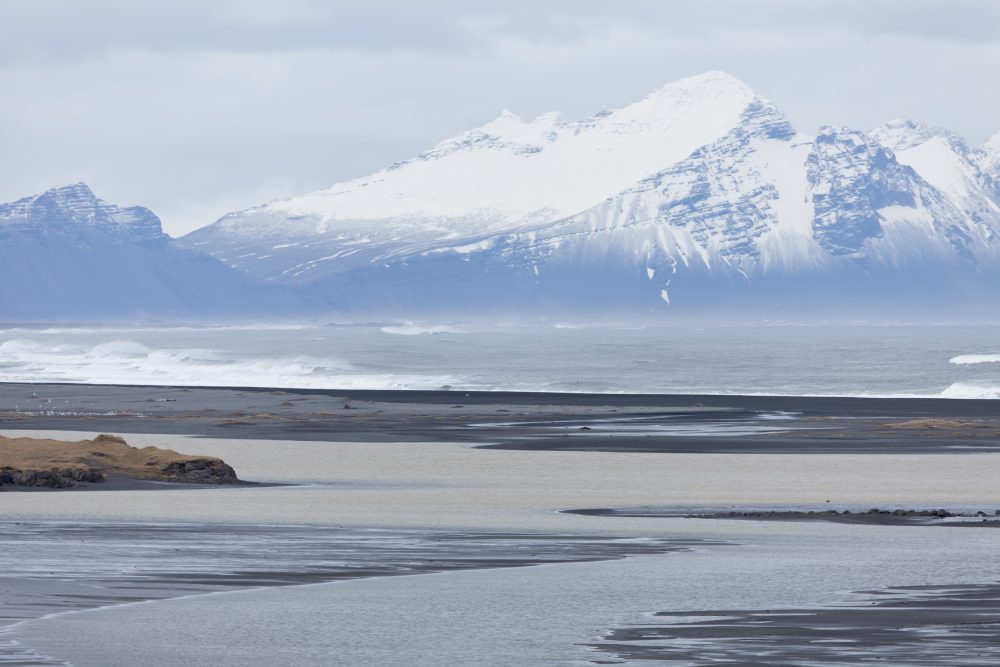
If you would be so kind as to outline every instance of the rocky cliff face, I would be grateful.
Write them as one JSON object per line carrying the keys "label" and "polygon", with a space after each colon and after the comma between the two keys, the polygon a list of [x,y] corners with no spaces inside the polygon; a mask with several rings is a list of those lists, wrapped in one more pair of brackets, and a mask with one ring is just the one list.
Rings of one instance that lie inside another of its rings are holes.
{"label": "rocky cliff face", "polygon": [[233,468],[219,459],[197,458],[193,460],[172,462],[161,468],[159,472],[166,481],[194,484],[235,484],[240,482]]}
{"label": "rocky cliff face", "polygon": [[54,468],[47,470],[18,469],[13,467],[5,466],[0,469],[0,486],[40,487],[58,489],[72,488],[81,485],[104,482],[105,478],[101,471],[95,468],[72,467],[64,468]]}

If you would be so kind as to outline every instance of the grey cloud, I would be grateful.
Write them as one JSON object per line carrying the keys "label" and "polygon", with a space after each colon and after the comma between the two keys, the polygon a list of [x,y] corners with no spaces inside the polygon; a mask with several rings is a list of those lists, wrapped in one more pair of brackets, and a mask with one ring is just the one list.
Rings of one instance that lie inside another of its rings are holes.
{"label": "grey cloud", "polygon": [[1000,30],[1000,5],[979,0],[861,0],[709,0],[694,2],[639,0],[554,0],[544,3],[528,0],[489,4],[452,0],[367,0],[363,2],[227,0],[208,2],[193,0],[91,0],[85,3],[62,0],[7,1],[0,9],[5,34],[0,46],[0,61],[45,58],[74,58],[105,54],[118,49],[240,51],[333,49],[451,53],[474,52],[489,47],[493,41],[513,36],[538,40],[573,40],[609,22],[656,27],[674,35],[705,35],[721,29],[843,30],[862,35],[911,35],[931,39],[995,41]]}
{"label": "grey cloud", "polygon": [[207,224],[226,212],[365,174],[410,156],[459,131],[482,124],[507,107],[526,117],[554,109],[578,119],[600,108],[623,105],[672,80],[711,69],[728,70],[777,103],[800,129],[808,133],[824,122],[866,129],[899,115],[951,127],[976,143],[1000,129],[1000,93],[994,83],[1000,70],[1000,3],[812,1],[598,2],[589,0],[484,4],[444,0],[426,2],[192,1],[171,2],[16,0],[0,4],[0,86],[8,102],[0,106],[0,200],[6,201],[66,182],[85,180],[107,199],[153,207],[172,233]]}

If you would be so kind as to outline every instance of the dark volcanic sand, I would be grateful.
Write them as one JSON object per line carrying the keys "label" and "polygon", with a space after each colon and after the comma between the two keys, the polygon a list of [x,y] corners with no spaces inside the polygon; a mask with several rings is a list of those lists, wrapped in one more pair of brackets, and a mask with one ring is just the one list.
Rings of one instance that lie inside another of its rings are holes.
{"label": "dark volcanic sand", "polygon": [[642,507],[638,508],[604,508],[565,510],[566,513],[582,515],[651,518],[681,518],[800,522],[815,521],[849,524],[884,526],[940,526],[963,527],[1000,527],[1000,510],[988,509],[972,510],[952,509],[887,509],[873,508],[866,510],[853,509],[847,510],[825,509],[821,510],[767,509],[746,508],[742,509],[666,508]]}
{"label": "dark volcanic sand", "polygon": [[79,492],[88,491],[185,490],[223,490],[236,488],[261,487],[294,486],[292,484],[259,482],[241,480],[233,484],[225,485],[210,485],[139,479],[122,475],[108,475],[103,482],[95,483],[78,483],[72,487],[62,488],[15,486],[0,486],[0,493],[47,493],[63,491]]}
{"label": "dark volcanic sand", "polygon": [[[661,612],[647,625],[614,629],[606,634],[604,641],[593,646],[596,650],[623,659],[671,664],[754,667],[768,665],[805,666],[871,664],[924,666],[1000,665],[1000,583],[978,585],[901,587],[863,593],[855,604],[808,609],[729,610]],[[715,617],[699,621],[690,617]]]}
{"label": "dark volcanic sand", "polygon": [[[1000,451],[1000,401],[976,400],[577,394],[443,391],[338,391],[154,387],[52,384],[0,384],[0,428],[128,433],[173,433],[226,438],[358,441],[461,441],[494,448],[588,451],[704,453],[912,453]],[[913,426],[914,420],[943,419],[940,425]]]}

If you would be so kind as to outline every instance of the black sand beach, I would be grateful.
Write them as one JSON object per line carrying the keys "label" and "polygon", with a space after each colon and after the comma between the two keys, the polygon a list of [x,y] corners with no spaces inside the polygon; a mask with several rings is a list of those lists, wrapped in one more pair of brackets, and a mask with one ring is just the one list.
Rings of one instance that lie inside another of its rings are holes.
{"label": "black sand beach", "polygon": [[1000,452],[1000,401],[936,399],[882,399],[817,397],[587,394],[435,391],[340,391],[0,383],[0,428],[174,434],[243,439],[427,442],[460,442],[501,449],[681,453],[879,453]]}
{"label": "black sand beach", "polygon": [[591,516],[662,518],[716,519],[756,521],[803,522],[824,522],[857,525],[884,526],[933,526],[993,528],[1000,527],[1000,509],[939,508],[935,509],[892,508],[846,509],[797,509],[791,508],[769,509],[747,508],[660,508],[640,507],[636,508],[604,508],[564,510],[568,513]]}
{"label": "black sand beach", "polygon": [[799,608],[756,610],[706,610],[657,613],[647,626],[613,629],[594,649],[629,661],[651,661],[659,664],[720,665],[755,667],[782,665],[848,665],[877,663],[895,665],[994,665],[1000,663],[1000,642],[996,642],[1000,621],[1000,583],[977,585],[948,585],[892,588],[858,593],[852,603],[822,608]]}

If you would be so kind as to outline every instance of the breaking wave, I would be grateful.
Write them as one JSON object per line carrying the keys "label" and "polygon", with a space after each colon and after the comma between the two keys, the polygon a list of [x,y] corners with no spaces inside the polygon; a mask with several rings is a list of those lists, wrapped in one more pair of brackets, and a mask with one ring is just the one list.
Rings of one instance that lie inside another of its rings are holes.
{"label": "breaking wave", "polygon": [[78,326],[52,327],[40,328],[25,326],[16,326],[8,328],[0,328],[0,335],[25,334],[41,334],[45,335],[68,334],[74,335],[89,334],[103,334],[158,331],[170,333],[193,332],[197,333],[257,331],[297,331],[315,328],[316,324],[284,323],[265,323],[242,325],[237,324],[225,325],[213,325],[191,326],[175,325],[158,327],[145,325],[101,326],[84,327]]}
{"label": "breaking wave", "polygon": [[994,384],[982,384],[961,382],[957,382],[952,384],[941,393],[941,397],[959,399],[1000,399],[1000,385]]}
{"label": "breaking wave", "polygon": [[955,356],[949,360],[949,363],[957,365],[967,365],[987,363],[1000,363],[1000,354],[993,353],[989,354],[968,354]]}
{"label": "breaking wave", "polygon": [[443,374],[401,374],[365,371],[342,359],[301,356],[245,357],[199,348],[152,349],[136,341],[116,340],[90,346],[45,344],[31,339],[14,339],[0,343],[0,382],[56,382],[135,385],[158,384],[181,386],[226,386],[335,389],[433,389],[462,384],[460,378]]}
{"label": "breaking wave", "polygon": [[[885,345],[869,346],[870,331],[859,332],[855,344],[842,348],[841,338],[825,339],[813,330],[742,329],[701,335],[701,329],[648,329],[609,339],[606,329],[571,333],[572,344],[567,344],[566,332],[553,332],[552,326],[487,328],[482,325],[403,321],[344,325],[326,324],[309,327],[95,329],[43,329],[0,332],[0,381],[11,382],[347,389],[437,389],[540,392],[685,394],[1000,399],[1000,379],[995,372],[1000,353],[960,355],[941,355],[938,335],[919,340],[917,347],[888,365],[880,355]],[[996,350],[993,331],[954,341],[960,350]],[[891,331],[882,343],[895,341]]]}
{"label": "breaking wave", "polygon": [[442,325],[436,325],[427,327],[410,324],[404,325],[390,325],[381,327],[380,331],[387,334],[400,335],[443,334],[462,334],[466,332],[456,328]]}

